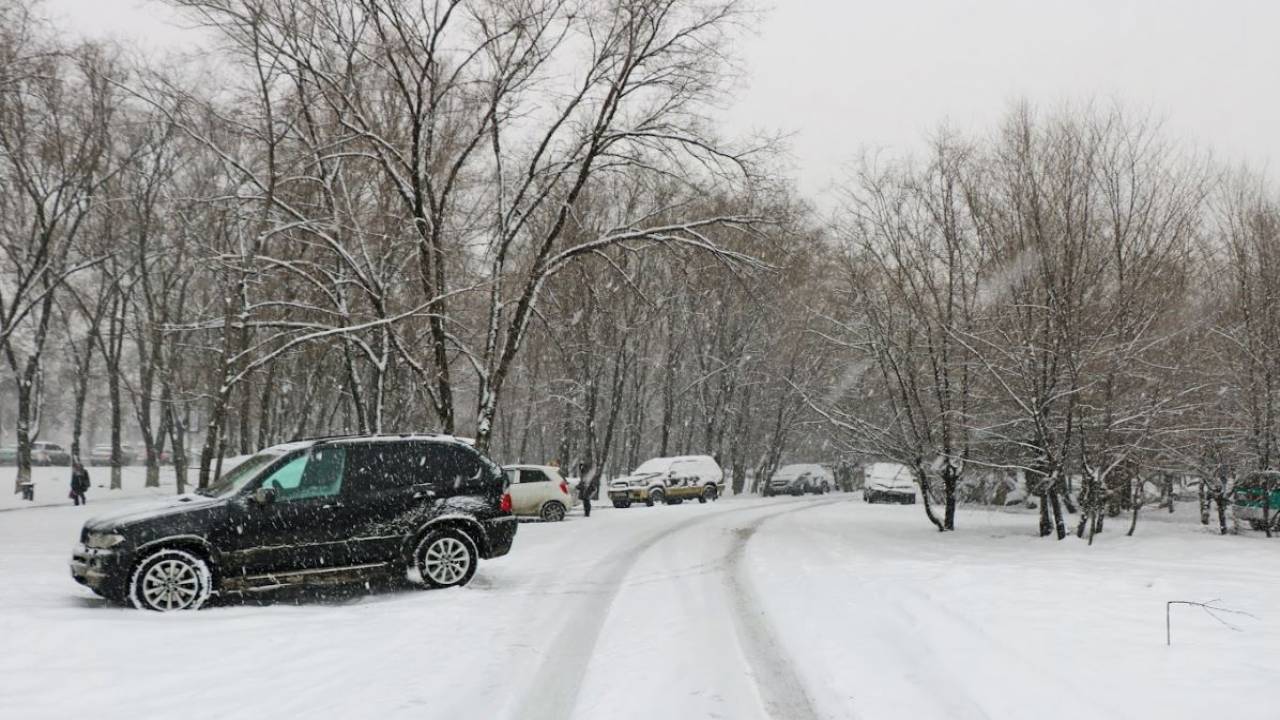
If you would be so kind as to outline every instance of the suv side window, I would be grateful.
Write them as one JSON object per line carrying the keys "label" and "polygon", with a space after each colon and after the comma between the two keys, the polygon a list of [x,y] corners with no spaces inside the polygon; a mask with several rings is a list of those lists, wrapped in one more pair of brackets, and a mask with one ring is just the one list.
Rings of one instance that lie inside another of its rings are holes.
{"label": "suv side window", "polygon": [[430,482],[432,477],[428,452],[431,450],[422,443],[408,442],[395,442],[352,446],[348,450],[347,479],[349,494],[379,494]]}
{"label": "suv side window", "polygon": [[346,451],[339,447],[322,447],[300,455],[288,461],[263,480],[262,487],[275,490],[277,501],[284,502],[315,498],[332,497],[339,493],[342,485]]}
{"label": "suv side window", "polygon": [[[442,444],[436,444],[429,448],[427,456],[429,459],[427,463],[433,483],[440,491],[450,494],[466,494],[483,492],[487,487],[488,471],[476,454],[460,447]],[[526,482],[524,475],[525,471],[521,471],[521,483]]]}

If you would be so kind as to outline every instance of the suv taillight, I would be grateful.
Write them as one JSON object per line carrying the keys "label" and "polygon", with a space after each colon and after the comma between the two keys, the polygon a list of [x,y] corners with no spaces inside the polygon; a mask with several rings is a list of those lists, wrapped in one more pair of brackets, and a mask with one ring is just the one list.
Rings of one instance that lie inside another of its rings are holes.
{"label": "suv taillight", "polygon": [[567,495],[570,491],[569,489],[569,485],[566,480],[562,480],[560,484],[560,488],[563,493]]}
{"label": "suv taillight", "polygon": [[508,513],[512,511],[512,499],[510,493],[504,493],[501,498],[500,507],[500,511]]}

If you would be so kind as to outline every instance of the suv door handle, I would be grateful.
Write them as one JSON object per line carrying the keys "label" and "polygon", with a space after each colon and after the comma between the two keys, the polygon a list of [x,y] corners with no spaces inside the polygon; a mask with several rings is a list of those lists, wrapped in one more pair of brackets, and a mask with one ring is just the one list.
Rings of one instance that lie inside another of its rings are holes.
{"label": "suv door handle", "polygon": [[413,496],[415,499],[430,498],[434,498],[436,494],[433,488],[428,484],[416,484],[410,487],[413,491]]}
{"label": "suv door handle", "polygon": [[341,508],[345,507],[343,503],[335,501],[336,502],[326,504],[321,506],[322,509],[332,509]]}

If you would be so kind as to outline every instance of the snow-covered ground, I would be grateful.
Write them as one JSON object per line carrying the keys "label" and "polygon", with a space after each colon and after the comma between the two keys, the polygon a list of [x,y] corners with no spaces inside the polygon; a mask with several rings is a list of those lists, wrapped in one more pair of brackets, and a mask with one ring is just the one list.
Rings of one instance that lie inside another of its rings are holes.
{"label": "snow-covered ground", "polygon": [[[171,496],[175,494],[175,475],[172,467],[161,467],[159,479],[160,488],[149,488],[145,487],[146,469],[143,465],[121,467],[122,487],[116,490],[110,490],[111,469],[106,467],[86,467],[90,474],[91,486],[85,496],[91,505],[97,502]],[[0,512],[10,509],[67,505],[71,502],[69,498],[71,467],[33,467],[34,501],[23,500],[20,494],[8,492],[12,487],[17,471],[14,466],[0,466]],[[242,461],[245,456],[224,459],[224,471]],[[189,482],[194,482],[198,476],[198,468],[192,468],[189,472]]]}
{"label": "snow-covered ground", "polygon": [[[483,564],[471,586],[446,592],[389,589],[325,598],[286,596],[258,604],[230,603],[187,614],[160,615],[106,606],[70,579],[66,563],[80,524],[93,513],[124,502],[95,487],[87,507],[60,506],[0,511],[0,713],[2,718],[470,718],[1134,718],[1275,717],[1274,686],[1280,673],[1280,540],[1213,536],[1179,513],[1173,522],[1153,513],[1134,539],[1109,531],[1093,546],[1033,538],[1034,518],[1026,514],[966,510],[957,533],[939,536],[915,507],[865,505],[856,497],[728,499],[714,504],[616,510],[605,506],[589,520],[576,513],[563,524],[522,523],[512,554]],[[1226,616],[1241,629],[1234,632],[1196,609],[1175,608],[1173,647],[1165,647],[1165,601],[1214,600],[1257,617]]]}

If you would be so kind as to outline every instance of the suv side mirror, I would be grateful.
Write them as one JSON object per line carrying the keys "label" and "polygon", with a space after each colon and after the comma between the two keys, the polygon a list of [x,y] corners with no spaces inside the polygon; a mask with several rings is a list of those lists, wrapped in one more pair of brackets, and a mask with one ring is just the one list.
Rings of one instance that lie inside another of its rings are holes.
{"label": "suv side mirror", "polygon": [[261,487],[252,494],[252,499],[257,505],[265,506],[274,503],[276,499],[276,493],[274,489]]}

